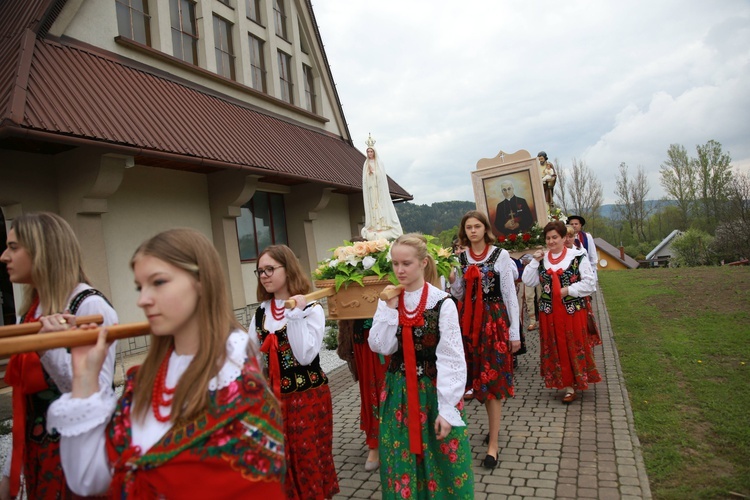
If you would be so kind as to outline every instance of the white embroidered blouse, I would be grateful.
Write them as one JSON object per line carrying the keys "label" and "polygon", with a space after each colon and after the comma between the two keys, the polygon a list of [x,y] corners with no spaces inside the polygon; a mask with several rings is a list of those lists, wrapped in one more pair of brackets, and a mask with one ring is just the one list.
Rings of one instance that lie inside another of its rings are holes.
{"label": "white embroidered blouse", "polygon": [[[99,392],[87,398],[72,398],[70,394],[66,394],[52,404],[48,411],[47,430],[57,430],[61,435],[60,456],[68,485],[76,493],[84,496],[97,495],[107,491],[112,479],[112,475],[106,450],[106,427],[115,411],[118,399],[110,385],[100,386]],[[215,391],[226,387],[240,376],[248,354],[248,342],[258,342],[254,332],[249,334],[241,330],[234,330],[227,340],[227,353],[225,362],[218,374],[209,381],[209,391]],[[152,411],[148,411],[143,421],[136,418],[131,421],[132,445],[140,447],[143,455],[162,438],[172,426],[171,421],[161,422],[156,419]],[[172,352],[167,366],[166,387],[175,387],[193,359],[194,355],[182,355]],[[162,415],[169,415],[172,407],[161,407]]]}
{"label": "white embroidered blouse", "polygon": [[[585,249],[568,248],[565,256],[562,261],[556,264],[552,264],[549,259],[550,252],[545,252],[544,257],[544,261],[545,269],[551,269],[556,272],[559,269],[567,269],[575,257],[582,255],[580,266],[581,281],[571,284],[568,288],[568,295],[575,297],[583,297],[588,296],[596,291],[596,277],[592,270]],[[534,259],[526,265],[523,273],[522,280],[526,286],[533,287],[540,283],[539,276],[539,261]],[[559,257],[559,253],[555,258]]]}
{"label": "white embroidered blouse", "polygon": [[[439,321],[440,339],[436,348],[437,362],[437,394],[439,414],[450,424],[457,427],[466,425],[456,407],[464,396],[467,372],[457,310],[453,300],[446,300],[440,310]],[[385,355],[393,354],[398,348],[398,341],[396,335],[398,327],[398,310],[387,306],[385,302],[379,299],[368,341],[371,349],[375,352]],[[433,309],[440,299],[448,297],[447,293],[429,284],[426,309]],[[406,308],[412,310],[417,307],[421,298],[422,289],[411,292],[404,292],[404,301]]]}
{"label": "white embroidered blouse", "polygon": [[[501,253],[494,265],[495,274],[500,277],[500,285],[503,302],[506,308],[510,322],[509,329],[509,339],[512,341],[520,341],[519,320],[520,316],[515,284],[515,280],[518,272],[517,267],[510,257],[510,254],[504,249],[500,249]],[[465,291],[465,282],[463,277],[458,277],[451,287],[451,294],[460,301],[464,299]],[[491,248],[484,260],[483,259],[478,261],[472,258],[468,250],[465,251],[469,264],[477,264],[485,262],[490,256],[493,250]]]}
{"label": "white embroidered blouse", "polygon": [[[320,352],[325,330],[325,314],[322,307],[316,303],[312,303],[304,310],[297,308],[285,310],[284,318],[276,320],[271,313],[270,301],[263,301],[259,307],[264,308],[264,329],[273,335],[287,325],[287,336],[294,356],[301,365],[305,366],[310,364]],[[255,335],[255,315],[253,315],[248,329]],[[276,306],[284,307],[284,300],[275,300]]]}

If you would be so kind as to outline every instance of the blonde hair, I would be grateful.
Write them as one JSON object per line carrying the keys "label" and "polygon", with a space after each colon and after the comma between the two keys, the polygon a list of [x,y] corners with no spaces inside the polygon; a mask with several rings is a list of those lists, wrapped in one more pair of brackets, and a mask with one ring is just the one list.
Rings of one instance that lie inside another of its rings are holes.
{"label": "blonde hair", "polygon": [[[196,230],[185,228],[177,228],[160,233],[140,245],[131,259],[131,268],[135,267],[139,257],[146,255],[157,258],[189,273],[199,285],[200,292],[196,308],[200,334],[198,348],[195,356],[177,384],[173,398],[170,418],[172,422],[193,419],[209,405],[208,389],[209,381],[218,374],[226,359],[226,342],[231,332],[240,327],[231,307],[226,280],[221,267],[219,254],[206,236]],[[174,341],[172,336],[151,336],[151,345],[146,358],[136,374],[134,396],[134,414],[142,420],[150,409],[153,388],[158,370]]]}
{"label": "blonde hair", "polygon": [[[290,296],[307,294],[310,290],[311,284],[309,279],[302,269],[299,261],[290,248],[285,245],[272,245],[265,248],[260,254],[256,263],[256,270],[261,257],[267,255],[285,268],[287,281],[287,288]],[[258,282],[256,292],[258,302],[274,299],[274,295],[266,291],[259,279]]]}
{"label": "blonde hair", "polygon": [[81,247],[70,225],[59,215],[48,212],[25,213],[12,221],[11,228],[15,233],[19,244],[28,252],[31,259],[31,277],[33,285],[26,285],[21,310],[28,311],[35,297],[38,297],[42,308],[42,315],[64,312],[67,308],[70,295],[79,283],[90,283],[83,270]]}
{"label": "blonde hair", "polygon": [[427,242],[423,234],[417,233],[408,233],[400,236],[391,244],[391,249],[399,245],[409,246],[415,249],[416,255],[419,260],[427,259],[427,264],[424,270],[424,280],[441,289],[441,285],[434,258],[430,255],[427,249]]}

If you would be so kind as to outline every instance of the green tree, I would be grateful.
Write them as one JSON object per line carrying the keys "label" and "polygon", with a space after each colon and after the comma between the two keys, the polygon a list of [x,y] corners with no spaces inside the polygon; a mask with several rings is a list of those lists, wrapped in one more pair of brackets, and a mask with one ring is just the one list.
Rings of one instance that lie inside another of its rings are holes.
{"label": "green tree", "polygon": [[710,249],[714,240],[712,236],[705,232],[698,229],[691,228],[680,236],[674,239],[672,245],[675,255],[672,259],[670,264],[674,266],[683,267],[692,267],[712,264],[715,263],[715,257]]}
{"label": "green tree", "polygon": [[723,217],[728,196],[728,190],[732,175],[730,163],[731,159],[729,154],[723,152],[721,143],[710,139],[705,145],[695,147],[698,155],[692,162],[697,175],[698,190],[703,208],[703,216],[711,228]]}
{"label": "green tree", "polygon": [[690,159],[684,146],[677,144],[671,144],[667,152],[668,158],[660,167],[661,183],[668,196],[675,200],[680,211],[681,219],[678,229],[687,229],[692,209],[696,196],[696,177],[695,164]]}

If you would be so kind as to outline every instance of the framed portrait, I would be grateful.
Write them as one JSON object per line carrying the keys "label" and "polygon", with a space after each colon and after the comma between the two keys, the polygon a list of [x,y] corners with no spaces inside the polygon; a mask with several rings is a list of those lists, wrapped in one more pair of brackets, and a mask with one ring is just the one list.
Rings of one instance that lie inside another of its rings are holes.
{"label": "framed portrait", "polygon": [[536,223],[543,227],[547,222],[547,206],[545,202],[539,162],[536,157],[531,157],[528,151],[521,150],[512,154],[507,154],[501,151],[495,158],[484,159],[477,161],[477,168],[472,174],[472,183],[478,210],[487,214],[495,236],[523,233],[528,231]]}

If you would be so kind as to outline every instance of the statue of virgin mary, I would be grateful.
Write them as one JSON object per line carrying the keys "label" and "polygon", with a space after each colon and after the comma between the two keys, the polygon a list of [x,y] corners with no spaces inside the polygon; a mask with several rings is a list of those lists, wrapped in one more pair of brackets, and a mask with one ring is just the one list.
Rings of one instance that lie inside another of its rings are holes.
{"label": "statue of virgin mary", "polygon": [[363,166],[363,194],[365,213],[365,224],[361,232],[362,237],[368,240],[384,239],[392,240],[403,234],[403,231],[390,196],[385,168],[374,147],[375,141],[368,135],[366,154],[368,154]]}

